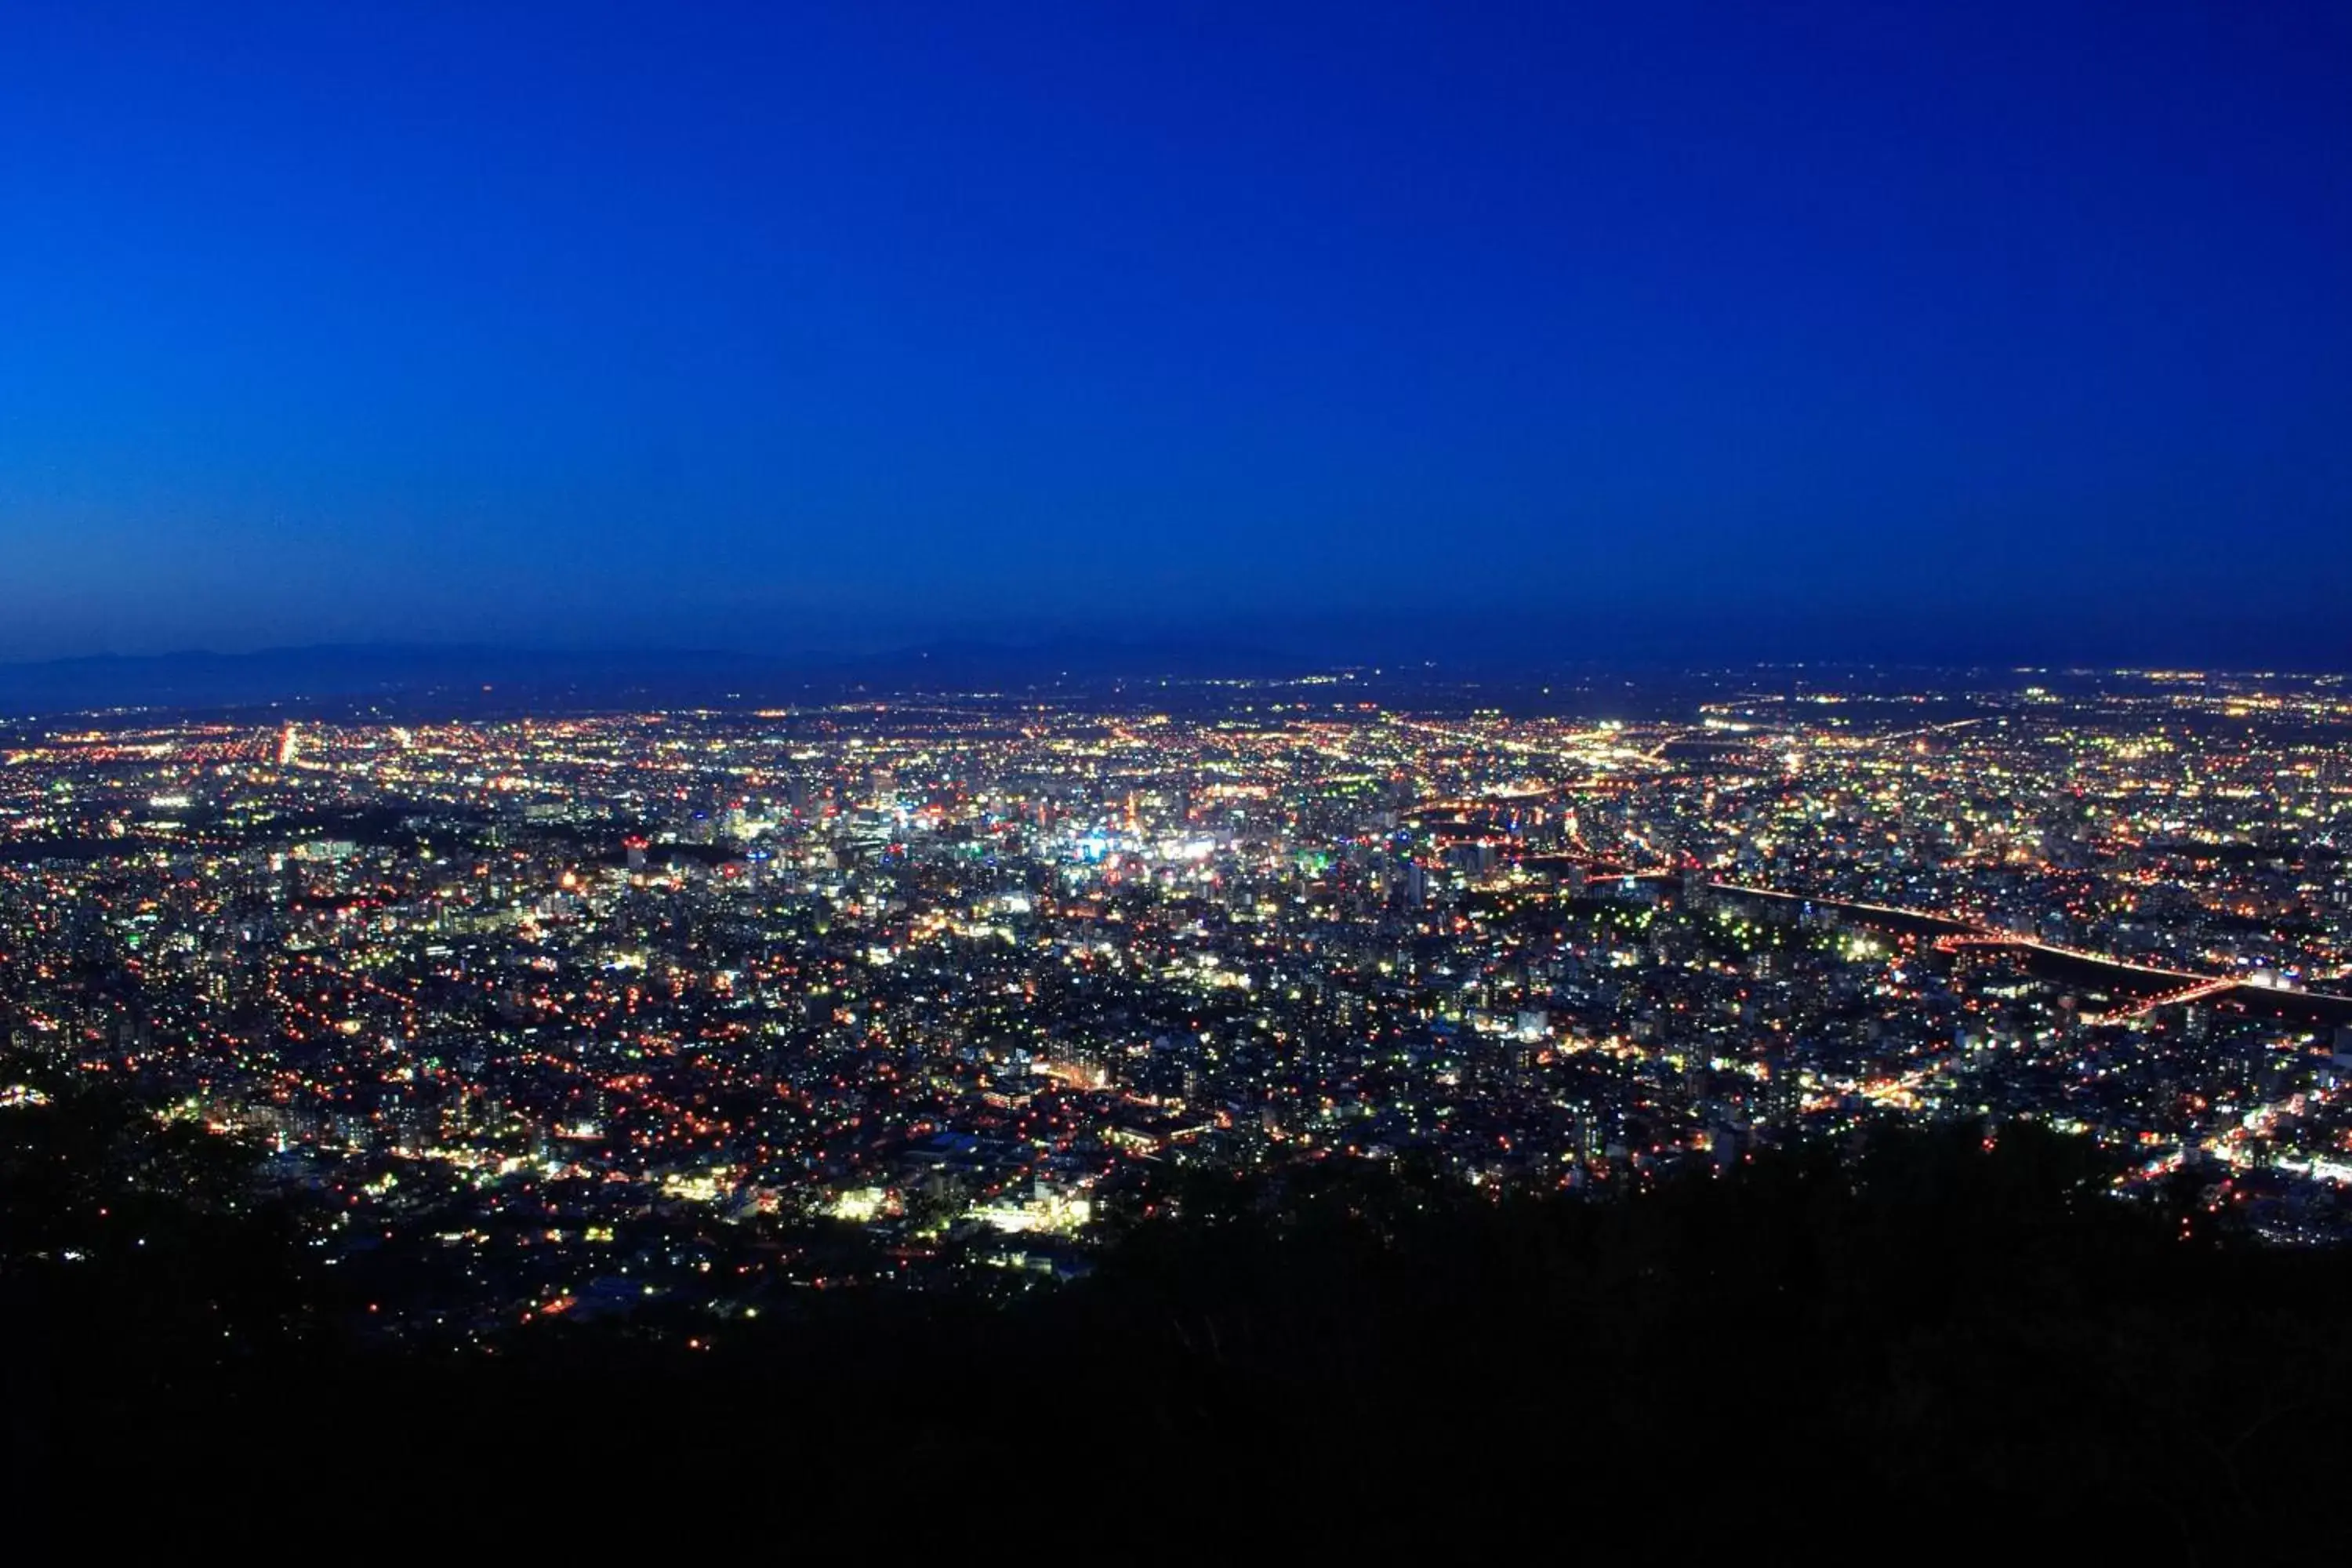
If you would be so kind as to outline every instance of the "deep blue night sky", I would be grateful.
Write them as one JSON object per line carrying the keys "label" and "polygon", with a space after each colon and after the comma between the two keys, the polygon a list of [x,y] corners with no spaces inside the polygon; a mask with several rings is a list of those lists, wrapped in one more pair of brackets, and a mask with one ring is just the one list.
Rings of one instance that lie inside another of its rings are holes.
{"label": "deep blue night sky", "polygon": [[1651,651],[2352,660],[2341,608],[2352,585],[2352,7],[2295,4],[1030,5],[26,5],[9,15],[0,77],[0,657],[383,638],[782,648],[1062,629],[1399,638],[1465,626],[1585,657],[1634,636]]}

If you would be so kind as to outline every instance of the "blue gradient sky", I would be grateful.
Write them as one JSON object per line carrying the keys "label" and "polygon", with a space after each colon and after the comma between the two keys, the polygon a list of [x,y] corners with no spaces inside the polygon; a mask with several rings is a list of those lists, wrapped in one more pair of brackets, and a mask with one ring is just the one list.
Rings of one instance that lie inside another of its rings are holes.
{"label": "blue gradient sky", "polygon": [[2338,5],[26,5],[11,12],[0,59],[0,658],[381,637],[775,647],[883,643],[943,633],[1503,624],[1550,652],[1600,654],[1615,626],[1688,626],[1693,654],[1956,651],[2352,658],[2342,610],[2352,584],[2352,8]]}

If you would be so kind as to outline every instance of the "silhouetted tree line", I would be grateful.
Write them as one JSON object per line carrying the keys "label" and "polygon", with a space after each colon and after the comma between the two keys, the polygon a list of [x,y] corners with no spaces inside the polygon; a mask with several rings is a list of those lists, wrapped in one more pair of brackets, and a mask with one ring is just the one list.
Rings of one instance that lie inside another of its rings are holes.
{"label": "silhouetted tree line", "polygon": [[241,1149],[100,1090],[66,1087],[50,1104],[0,1110],[0,1279],[10,1478],[29,1487],[89,1481],[358,1507],[390,1478],[404,1496],[522,1504],[623,1494],[729,1513],[902,1531],[919,1516],[999,1542],[1180,1547],[1199,1536],[1464,1551],[1508,1526],[1554,1555],[1598,1546],[1879,1555],[2013,1552],[2060,1540],[2195,1563],[2281,1559],[2328,1515],[2352,1469],[2352,1258],[2254,1244],[2185,1180],[2157,1205],[2119,1203],[2095,1146],[2027,1125],[1896,1131],[1778,1153],[1612,1200],[1486,1191],[1424,1172],[1329,1163],[1255,1178],[1171,1173],[1085,1280],[1002,1302],[974,1293],[801,1292],[806,1310],[656,1334],[632,1324],[538,1324],[504,1335],[494,1352],[386,1349],[351,1330],[357,1314],[289,1208],[256,1198]]}

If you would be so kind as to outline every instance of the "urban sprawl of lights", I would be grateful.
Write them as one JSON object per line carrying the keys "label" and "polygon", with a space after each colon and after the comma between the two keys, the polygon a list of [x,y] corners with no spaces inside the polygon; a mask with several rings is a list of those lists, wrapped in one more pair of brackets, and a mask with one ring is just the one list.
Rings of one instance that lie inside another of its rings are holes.
{"label": "urban sprawl of lights", "polygon": [[[2352,700],[2334,679],[2166,673],[1895,687],[1720,677],[1672,722],[1497,712],[1471,691],[1374,702],[1349,679],[1224,686],[1173,705],[931,698],[836,707],[415,724],[119,715],[18,727],[0,742],[0,1037],[18,1059],[119,1081],[159,1110],[264,1142],[268,1179],[320,1200],[314,1246],[374,1282],[383,1332],[459,1337],[546,1314],[756,1313],[794,1288],[1079,1273],[1094,1237],[1178,1172],[1326,1160],[1427,1161],[1476,1184],[1613,1191],[1883,1117],[2034,1117],[2128,1152],[2120,1196],[2187,1169],[2275,1240],[2341,1237],[2352,1219]],[[0,1084],[0,1116],[42,1096]]]}

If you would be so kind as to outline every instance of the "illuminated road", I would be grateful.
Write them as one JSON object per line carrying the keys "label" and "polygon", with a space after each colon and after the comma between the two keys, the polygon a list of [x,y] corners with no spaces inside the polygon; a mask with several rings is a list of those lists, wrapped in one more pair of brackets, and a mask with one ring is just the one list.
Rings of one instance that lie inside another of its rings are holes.
{"label": "illuminated road", "polygon": [[[2126,975],[2177,983],[2161,994],[2136,1001],[2107,1014],[2086,1016],[2086,1022],[2116,1022],[2169,1005],[2241,994],[2271,1005],[2318,1016],[2352,1015],[2352,998],[2329,993],[2287,990],[2220,975],[2146,964],[2107,954],[2067,947],[1939,912],[1848,900],[1813,897],[1776,889],[1711,880],[1706,888],[1715,894],[1819,906],[1824,909],[1895,918],[1942,930],[1936,944],[1947,951],[1964,945],[2000,947],[2040,953],[2107,969]],[[1663,870],[1630,871],[1588,866],[1594,881],[1633,879],[1665,880],[1677,874]]]}

